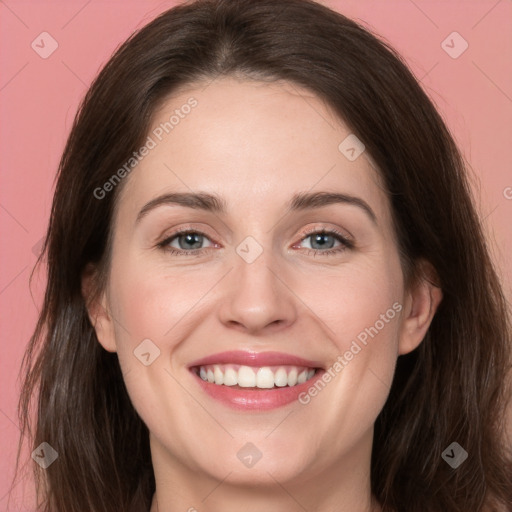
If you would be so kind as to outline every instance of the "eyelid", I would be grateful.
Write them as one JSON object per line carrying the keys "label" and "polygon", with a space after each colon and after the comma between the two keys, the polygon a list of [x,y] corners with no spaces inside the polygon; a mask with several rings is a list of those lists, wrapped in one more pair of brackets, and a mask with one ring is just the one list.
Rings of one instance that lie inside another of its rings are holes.
{"label": "eyelid", "polygon": [[215,237],[211,235],[207,232],[209,230],[202,227],[197,227],[192,224],[188,225],[182,226],[178,228],[173,228],[169,230],[165,230],[164,234],[163,234],[156,238],[162,242],[158,242],[157,245],[165,242],[180,235],[190,233],[196,233],[205,236],[213,242]]}
{"label": "eyelid", "polygon": [[320,227],[317,226],[307,229],[301,233],[301,241],[308,236],[312,234],[321,233],[336,235],[343,239],[345,241],[351,243],[355,243],[355,237],[350,233],[346,229],[344,233],[343,233],[337,228],[322,226]]}

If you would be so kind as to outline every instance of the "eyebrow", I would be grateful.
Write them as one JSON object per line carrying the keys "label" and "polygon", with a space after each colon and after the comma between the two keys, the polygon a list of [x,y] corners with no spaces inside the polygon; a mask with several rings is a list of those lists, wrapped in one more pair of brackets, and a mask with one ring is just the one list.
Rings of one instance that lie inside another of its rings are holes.
{"label": "eyebrow", "polygon": [[[157,197],[145,204],[137,216],[136,223],[139,223],[143,217],[156,208],[165,205],[177,205],[210,212],[218,214],[223,214],[227,212],[227,204],[223,198],[213,194],[200,192],[196,193],[183,193],[169,193]],[[377,224],[377,219],[375,213],[368,204],[362,199],[358,197],[342,193],[326,192],[305,193],[298,193],[293,196],[287,205],[288,209],[292,211],[301,211],[313,209],[335,204],[346,204],[358,207],[366,213],[373,223]]]}

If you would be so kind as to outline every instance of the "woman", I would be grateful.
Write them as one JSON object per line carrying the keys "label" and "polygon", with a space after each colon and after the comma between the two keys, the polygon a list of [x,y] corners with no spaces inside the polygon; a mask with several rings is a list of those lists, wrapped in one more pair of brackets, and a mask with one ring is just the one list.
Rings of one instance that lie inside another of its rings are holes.
{"label": "woman", "polygon": [[198,0],[170,9],[130,38],[110,60],[86,94],[63,154],[45,246],[48,257],[48,284],[43,309],[26,355],[20,412],[24,433],[29,433],[29,406],[34,395],[38,408],[32,447],[45,511],[192,511],[269,510],[453,512],[511,510],[511,451],[505,440],[504,419],[509,392],[510,326],[502,290],[488,254],[457,147],[434,107],[397,54],[362,27],[323,6],[306,0]]}

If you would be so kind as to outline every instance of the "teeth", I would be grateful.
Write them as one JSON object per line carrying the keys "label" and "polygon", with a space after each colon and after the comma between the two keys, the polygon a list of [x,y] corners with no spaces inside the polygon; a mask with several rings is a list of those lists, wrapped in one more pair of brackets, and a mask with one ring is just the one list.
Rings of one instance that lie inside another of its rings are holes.
{"label": "teeth", "polygon": [[250,367],[246,366],[241,366],[238,372],[238,385],[241,387],[256,387],[256,376],[254,372]]}
{"label": "teeth", "polygon": [[232,368],[227,368],[225,372],[224,373],[224,385],[231,386],[236,385],[238,382],[238,375],[236,371]]}
{"label": "teeth", "polygon": [[[270,388],[274,387],[274,375],[271,369],[267,367],[262,367],[257,371],[256,378],[256,387],[261,388]],[[250,373],[254,372],[249,368]]]}
{"label": "teeth", "polygon": [[268,367],[270,366],[256,368],[243,365],[236,365],[230,364],[224,365],[217,364],[213,365],[208,365],[199,367],[199,375],[202,380],[219,385],[233,386],[236,385],[246,388],[254,388],[269,389],[277,387],[294,386],[301,384],[312,378],[315,374],[317,370],[303,367],[290,366]]}
{"label": "teeth", "polygon": [[303,370],[298,376],[297,380],[298,384],[300,384],[304,383],[307,379],[307,374],[308,374],[307,370]]}
{"label": "teeth", "polygon": [[295,386],[297,383],[297,370],[294,368],[290,370],[290,371],[288,374],[288,385],[291,386]]}
{"label": "teeth", "polygon": [[276,373],[275,372],[274,379],[275,385],[279,387],[283,387],[287,385],[288,383],[287,373],[285,369],[283,368],[279,368]]}
{"label": "teeth", "polygon": [[214,382],[219,385],[223,384],[224,377],[223,373],[219,367],[220,366],[215,365],[214,368],[213,372],[214,374]]}

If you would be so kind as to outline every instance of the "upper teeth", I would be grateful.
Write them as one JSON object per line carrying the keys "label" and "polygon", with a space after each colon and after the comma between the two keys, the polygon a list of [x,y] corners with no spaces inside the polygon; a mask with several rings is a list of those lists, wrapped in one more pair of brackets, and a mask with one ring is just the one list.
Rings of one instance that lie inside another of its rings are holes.
{"label": "upper teeth", "polygon": [[203,380],[220,385],[247,387],[268,388],[290,386],[301,384],[310,379],[315,375],[315,369],[294,366],[258,367],[254,367],[230,364],[224,365],[217,364],[213,365],[199,366],[199,375]]}

